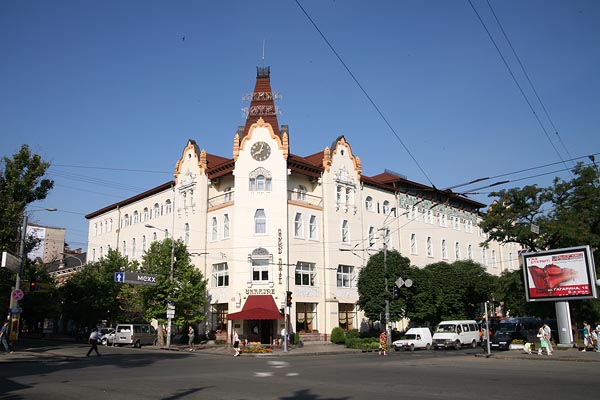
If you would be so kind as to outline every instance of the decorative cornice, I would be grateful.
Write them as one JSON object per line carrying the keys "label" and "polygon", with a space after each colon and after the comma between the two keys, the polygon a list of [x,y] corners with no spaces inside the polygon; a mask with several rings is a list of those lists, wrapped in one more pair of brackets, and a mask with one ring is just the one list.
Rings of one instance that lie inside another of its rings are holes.
{"label": "decorative cornice", "polygon": [[234,161],[237,161],[239,155],[240,147],[240,138],[239,133],[236,133],[234,137],[233,146],[233,157]]}

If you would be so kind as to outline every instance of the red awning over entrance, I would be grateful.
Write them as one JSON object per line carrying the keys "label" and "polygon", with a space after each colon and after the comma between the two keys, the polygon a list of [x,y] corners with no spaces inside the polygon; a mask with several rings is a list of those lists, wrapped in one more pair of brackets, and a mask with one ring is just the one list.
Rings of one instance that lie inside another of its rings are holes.
{"label": "red awning over entrance", "polygon": [[226,319],[233,320],[270,320],[281,319],[285,318],[280,313],[272,296],[270,295],[249,295],[241,311],[239,312],[228,314]]}

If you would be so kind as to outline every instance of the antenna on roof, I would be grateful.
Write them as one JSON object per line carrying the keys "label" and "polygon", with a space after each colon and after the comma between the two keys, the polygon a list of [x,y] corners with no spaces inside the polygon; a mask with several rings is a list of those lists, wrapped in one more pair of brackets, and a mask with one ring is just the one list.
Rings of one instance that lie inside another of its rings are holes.
{"label": "antenna on roof", "polygon": [[265,56],[265,41],[263,38],[262,54],[262,66],[264,66]]}

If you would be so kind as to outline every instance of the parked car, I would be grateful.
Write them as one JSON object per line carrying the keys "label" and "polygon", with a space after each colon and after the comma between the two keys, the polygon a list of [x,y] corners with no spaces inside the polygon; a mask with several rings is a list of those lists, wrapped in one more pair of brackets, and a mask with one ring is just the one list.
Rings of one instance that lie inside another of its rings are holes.
{"label": "parked car", "polygon": [[508,350],[514,340],[520,340],[531,343],[535,342],[537,333],[542,322],[539,318],[529,317],[513,317],[504,319],[500,322],[498,330],[492,335],[490,342],[491,349],[504,350]]}
{"label": "parked car", "polygon": [[447,348],[451,347],[452,348],[459,349],[463,346],[469,346],[475,349],[480,340],[478,324],[473,320],[459,320],[457,321],[442,321],[438,326],[433,336],[433,344],[436,349]]}
{"label": "parked car", "polygon": [[410,328],[402,338],[391,343],[396,351],[402,349],[414,351],[417,348],[423,348],[429,350],[432,345],[432,338],[431,331],[426,327],[418,327],[416,328]]}
{"label": "parked car", "polygon": [[133,347],[140,348],[144,345],[156,345],[157,341],[157,333],[153,326],[146,324],[119,324],[116,326],[115,343],[120,346],[123,345],[129,345]]}
{"label": "parked car", "polygon": [[115,330],[112,328],[101,328],[99,332],[100,332],[101,336],[101,344],[105,346],[112,345],[114,344],[115,338]]}

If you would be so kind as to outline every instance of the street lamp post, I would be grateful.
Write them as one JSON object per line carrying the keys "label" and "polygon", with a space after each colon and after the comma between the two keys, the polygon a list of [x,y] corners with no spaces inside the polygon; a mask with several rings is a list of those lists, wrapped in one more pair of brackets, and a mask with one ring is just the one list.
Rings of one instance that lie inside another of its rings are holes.
{"label": "street lamp post", "polygon": [[[169,277],[170,281],[170,286],[168,296],[167,307],[171,306],[172,301],[171,296],[171,291],[172,291],[174,276],[173,278],[174,268],[174,259],[175,243],[173,235],[171,234],[171,245],[170,268],[170,273]],[[172,319],[168,311],[167,316],[167,334],[166,347],[170,349],[171,341]],[[168,237],[169,231],[166,229],[162,229],[146,223],[145,227],[159,230],[163,230]]]}

